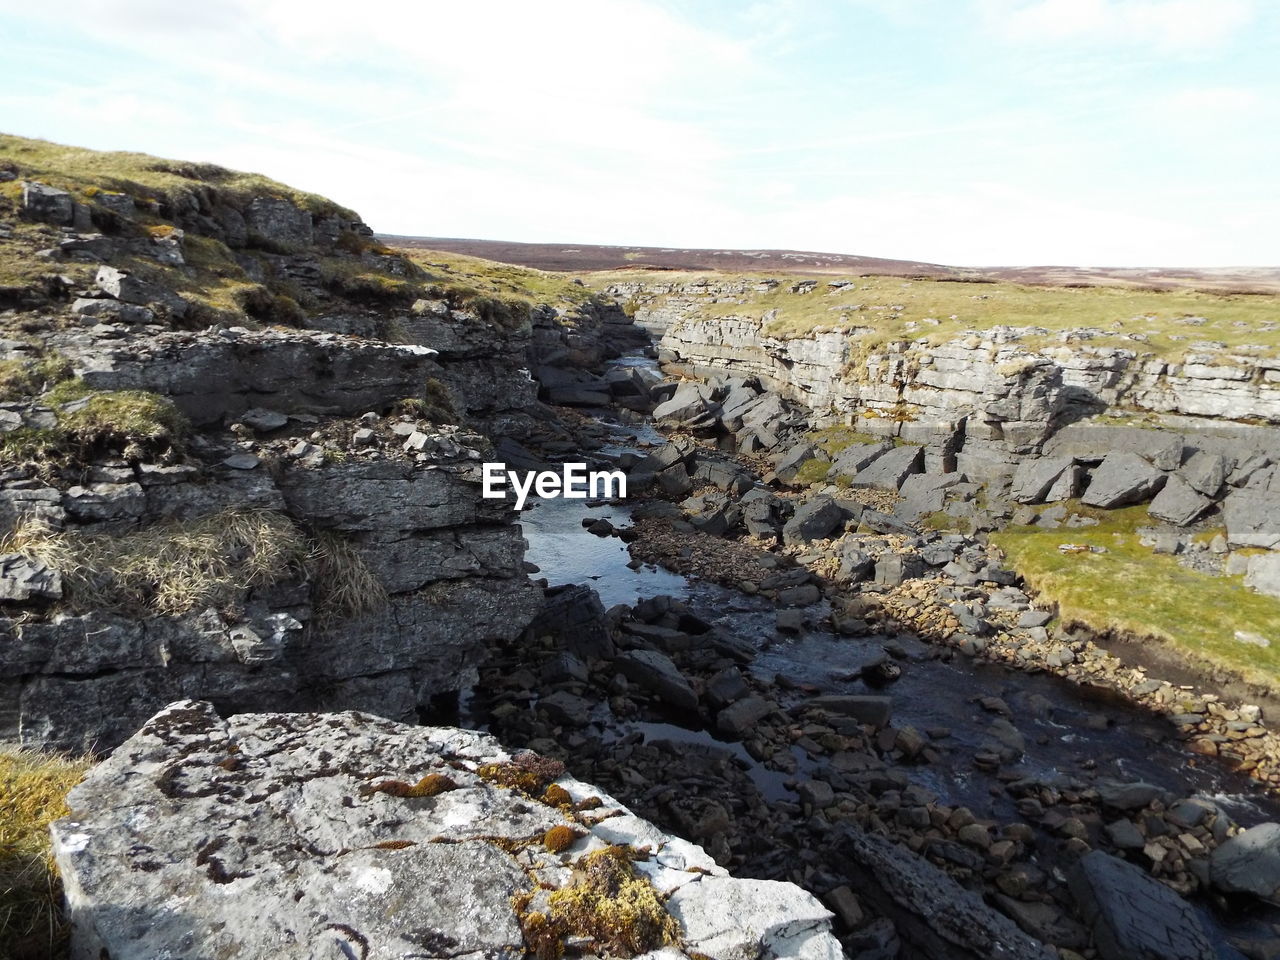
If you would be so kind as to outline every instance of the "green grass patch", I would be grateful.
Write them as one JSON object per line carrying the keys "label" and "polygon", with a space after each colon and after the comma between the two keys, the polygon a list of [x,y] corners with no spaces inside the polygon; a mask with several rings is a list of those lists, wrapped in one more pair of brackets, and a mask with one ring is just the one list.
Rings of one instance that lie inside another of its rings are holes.
{"label": "green grass patch", "polygon": [[221,197],[234,205],[246,203],[254,197],[267,196],[284,198],[318,216],[336,215],[355,220],[355,213],[326,198],[293,188],[258,174],[230,170],[214,164],[164,159],[136,152],[104,152],[4,134],[0,138],[0,161],[22,179],[39,181],[75,194],[80,202],[90,203],[103,192],[125,193],[144,203],[149,200],[178,201],[200,188],[214,187]]}
{"label": "green grass patch", "polygon": [[138,461],[169,454],[180,449],[189,431],[188,421],[169,399],[143,391],[94,391],[79,379],[64,380],[39,398],[54,411],[57,422],[53,428],[21,428],[0,435],[0,466],[15,467],[31,464],[46,473],[59,467],[82,464],[97,453],[112,451]]}
{"label": "green grass patch", "polygon": [[876,437],[846,425],[832,425],[810,431],[806,437],[833,459],[850,446],[857,444],[879,443],[883,438]]}
{"label": "green grass patch", "polygon": [[[1137,528],[1151,523],[1144,505],[1110,511],[1091,510],[1071,501],[1067,508],[1100,519],[1099,526],[1076,528],[1011,527],[991,536],[991,541],[1004,550],[1011,564],[1042,597],[1057,604],[1063,620],[1077,621],[1099,631],[1113,630],[1164,641],[1194,662],[1230,669],[1248,681],[1274,688],[1280,680],[1280,600],[1248,591],[1241,576],[1210,576],[1187,569],[1172,556],[1155,554],[1139,542]],[[1257,633],[1272,640],[1273,646],[1262,648],[1235,640],[1236,630]],[[1062,553],[1057,547],[1067,543],[1104,547],[1106,553]]]}
{"label": "green grass patch", "polygon": [[62,956],[66,948],[69,929],[62,912],[62,890],[50,849],[49,823],[67,814],[66,794],[82,780],[89,767],[89,761],[24,751],[0,751],[0,949],[5,957],[21,960]]}
{"label": "green grass patch", "polygon": [[432,282],[443,289],[451,287],[472,291],[474,296],[484,295],[521,301],[529,306],[543,304],[565,308],[579,307],[591,300],[594,295],[591,289],[574,281],[569,275],[500,263],[449,252],[415,249],[403,249],[398,251],[419,265]]}
{"label": "green grass patch", "polygon": [[803,462],[798,469],[792,482],[796,485],[806,486],[815,483],[824,482],[831,467],[830,461],[816,458],[812,458]]}

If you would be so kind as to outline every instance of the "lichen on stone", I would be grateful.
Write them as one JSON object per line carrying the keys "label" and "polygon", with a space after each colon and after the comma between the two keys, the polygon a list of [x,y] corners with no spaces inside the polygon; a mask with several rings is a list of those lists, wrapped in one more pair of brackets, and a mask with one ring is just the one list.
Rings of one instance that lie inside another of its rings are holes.
{"label": "lichen on stone", "polygon": [[402,798],[415,798],[434,797],[441,793],[458,789],[458,784],[445,774],[433,773],[424,776],[414,785],[398,780],[384,780],[361,788],[361,795],[367,797],[379,792]]}
{"label": "lichen on stone", "polygon": [[570,884],[547,895],[545,910],[532,910],[533,893],[517,897],[515,902],[527,948],[541,960],[557,960],[564,955],[567,938],[584,938],[590,942],[585,951],[613,957],[633,957],[678,941],[680,930],[676,920],[666,911],[648,878],[636,872],[632,862],[633,851],[626,847],[612,846],[584,856],[576,863]]}
{"label": "lichen on stone", "polygon": [[538,799],[553,781],[564,774],[565,768],[562,762],[525,750],[508,761],[481,765],[476,771],[477,775],[488,782],[520,792],[532,799]]}
{"label": "lichen on stone", "polygon": [[580,838],[583,834],[568,825],[558,825],[547,830],[543,837],[543,844],[549,852],[558,854],[564,851]]}

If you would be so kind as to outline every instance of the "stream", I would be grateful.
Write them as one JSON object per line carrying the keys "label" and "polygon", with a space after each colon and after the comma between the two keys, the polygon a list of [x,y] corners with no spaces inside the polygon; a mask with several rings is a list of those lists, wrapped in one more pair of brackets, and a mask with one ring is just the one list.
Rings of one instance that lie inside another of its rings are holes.
{"label": "stream", "polygon": [[[758,654],[749,669],[767,684],[780,674],[790,682],[772,688],[784,709],[810,694],[794,690],[799,683],[826,693],[881,693],[893,697],[894,727],[912,726],[931,735],[939,761],[906,767],[913,782],[937,794],[942,804],[967,807],[980,818],[1019,820],[1014,801],[998,784],[997,776],[975,766],[972,755],[991,739],[988,729],[996,715],[977,703],[984,698],[1000,698],[1026,741],[1025,756],[1015,770],[1035,779],[1146,781],[1181,797],[1198,796],[1214,801],[1242,826],[1280,819],[1280,803],[1246,775],[1184,750],[1169,722],[1107,692],[1085,688],[1049,674],[1029,674],[967,657],[938,658],[938,650],[910,635],[847,637],[817,626],[789,636],[777,633],[773,601],[685,577],[652,565],[633,570],[625,542],[586,533],[582,519],[604,517],[620,528],[630,525],[630,506],[557,499],[531,502],[520,518],[528,544],[527,558],[552,585],[576,583],[592,585],[606,608],[665,593],[683,599],[695,614],[754,647]],[[783,774],[754,761],[740,743],[724,742],[709,731],[687,728],[676,723],[619,721],[606,708],[592,718],[606,742],[628,736],[708,746],[731,752],[767,800],[795,801],[794,787],[810,763],[803,749],[793,747],[797,771]],[[605,460],[664,441],[649,421],[623,423],[616,411],[596,411],[612,436],[597,454]],[[1280,910],[1254,911],[1248,916],[1225,917],[1196,901],[1215,937],[1267,935]],[[853,677],[863,665],[882,656],[890,640],[903,673],[886,689],[875,691]],[[654,365],[650,359],[628,357],[616,362]],[[817,607],[810,619],[820,623],[826,607]]]}

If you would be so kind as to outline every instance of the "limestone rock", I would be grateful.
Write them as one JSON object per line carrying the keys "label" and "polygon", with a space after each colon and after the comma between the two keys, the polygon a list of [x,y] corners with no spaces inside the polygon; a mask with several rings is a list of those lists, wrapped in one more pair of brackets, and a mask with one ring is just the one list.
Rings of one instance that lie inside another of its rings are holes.
{"label": "limestone rock", "polygon": [[859,488],[874,488],[897,491],[909,475],[921,472],[923,459],[923,448],[916,446],[901,446],[883,454],[862,470],[857,473],[853,480],[852,485]]}
{"label": "limestone rock", "polygon": [[[709,956],[738,958],[765,941],[779,958],[836,959],[842,954],[830,931],[830,915],[813,897],[788,883],[731,879],[701,848],[662,832],[588,785],[559,774],[550,760],[512,758],[489,736],[464,730],[401,725],[367,714],[256,714],[219,718],[208,703],[180,701],[159,712],[69,795],[70,816],[52,826],[55,853],[67,892],[74,956],[143,960],[169,955],[291,958],[474,955],[518,958],[525,950],[513,896],[572,882],[572,873],[541,842],[547,830],[564,826],[581,834],[563,854],[569,863],[614,843],[649,847],[649,857],[634,868],[669,900],[681,940]],[[495,782],[513,761],[518,769],[558,783],[575,802],[597,796],[601,805],[580,822]]]}
{"label": "limestone rock", "polygon": [[1280,553],[1269,553],[1249,557],[1245,577],[1245,585],[1258,592],[1271,596],[1280,597]]}
{"label": "limestone rock", "polygon": [[1151,516],[1181,526],[1190,525],[1213,505],[1212,500],[1198,491],[1178,474],[1170,476],[1164,486],[1151,502],[1149,512]]}
{"label": "limestone rock", "polygon": [[1108,453],[1096,471],[1081,501],[1086,505],[1107,508],[1114,508],[1141,502],[1155,494],[1164,484],[1167,476],[1138,454],[1126,451]]}
{"label": "limestone rock", "polygon": [[1259,492],[1251,490],[1235,490],[1228,495],[1224,502],[1224,516],[1229,544],[1234,547],[1261,547],[1271,549],[1280,548],[1280,493]]}
{"label": "limestone rock", "polygon": [[21,210],[24,217],[32,220],[67,226],[71,225],[75,219],[75,203],[69,192],[34,181],[24,181],[22,185]]}
{"label": "limestone rock", "polygon": [[1213,853],[1211,859],[1211,881],[1216,888],[1225,892],[1249,894],[1271,903],[1280,904],[1280,823],[1264,823],[1249,829],[1221,844]]}
{"label": "limestone rock", "polygon": [[1070,888],[1093,931],[1095,942],[1104,960],[1212,960],[1219,956],[1205,932],[1194,907],[1139,868],[1096,849],[1083,856],[1069,879]]}

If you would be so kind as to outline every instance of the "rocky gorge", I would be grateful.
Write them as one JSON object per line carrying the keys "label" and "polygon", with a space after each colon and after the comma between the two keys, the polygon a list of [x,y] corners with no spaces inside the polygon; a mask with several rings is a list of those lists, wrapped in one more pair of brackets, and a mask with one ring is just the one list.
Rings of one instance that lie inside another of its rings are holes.
{"label": "rocky gorge", "polygon": [[[753,321],[707,320],[695,310],[734,289],[613,286],[600,295],[569,279],[529,275],[518,291],[498,272],[383,248],[356,217],[278,187],[249,189],[207,170],[175,189],[98,190],[40,182],[15,151],[7,240],[40,267],[31,281],[7,285],[3,504],[10,530],[0,576],[6,623],[0,655],[5,741],[103,754],[52,831],[71,923],[71,956],[484,956],[897,957],[1270,957],[1278,947],[1280,755],[1262,686],[1226,687],[1137,660],[1083,623],[1065,622],[991,537],[1014,525],[1086,535],[1105,512],[1139,504],[1154,548],[1218,570],[1232,563],[1267,588],[1276,443],[1269,410],[1270,368],[1210,379],[1077,351],[1032,357],[1012,339],[867,352],[865,378],[847,333],[773,340]],[[522,514],[479,496],[481,462],[530,467],[576,458],[627,472],[628,502],[541,501]],[[1097,411],[1125,404],[1197,416],[1156,430],[1098,422]],[[1230,423],[1205,404],[1224,393],[1248,409]],[[852,433],[836,451],[820,432],[835,425]],[[1194,538],[1221,514],[1221,542]]]}

